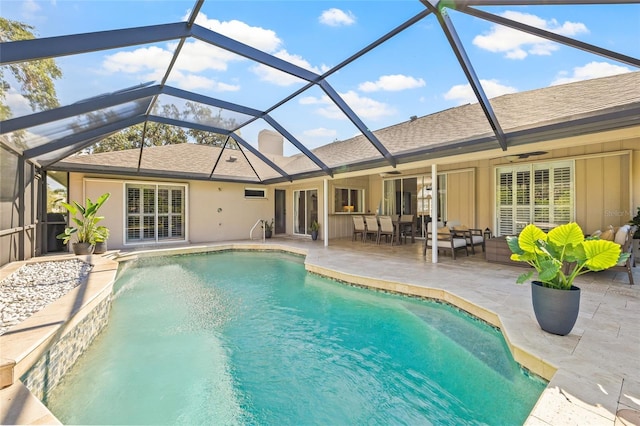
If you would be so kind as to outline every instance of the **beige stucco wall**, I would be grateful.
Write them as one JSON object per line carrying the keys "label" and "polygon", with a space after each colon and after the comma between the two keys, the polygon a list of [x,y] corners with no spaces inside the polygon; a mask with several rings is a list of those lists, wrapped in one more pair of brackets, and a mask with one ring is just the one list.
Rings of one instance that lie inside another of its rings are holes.
{"label": "beige stucco wall", "polygon": [[[325,222],[324,219],[324,183],[322,179],[313,179],[311,180],[298,181],[293,183],[273,185],[270,189],[272,192],[276,189],[286,190],[285,200],[286,206],[286,235],[294,236],[294,214],[295,210],[294,201],[294,192],[301,190],[317,190],[318,198],[318,222],[320,226],[318,239],[323,240]],[[302,238],[308,238],[308,236],[298,235]],[[273,214],[269,217],[273,217]]]}
{"label": "beige stucco wall", "polygon": [[[610,225],[618,226],[629,221],[640,204],[640,131],[633,129],[626,132],[573,138],[527,146],[522,152],[545,150],[547,154],[520,160],[505,157],[518,150],[492,152],[438,160],[438,174],[448,174],[447,183],[448,199],[447,220],[456,219],[473,227],[495,229],[495,168],[501,165],[566,160],[575,160],[575,218],[587,233]],[[286,235],[294,235],[294,190],[318,190],[318,217],[321,240],[327,224],[330,238],[351,236],[352,222],[350,215],[333,213],[333,194],[336,187],[361,188],[365,190],[365,213],[374,214],[382,197],[383,179],[380,174],[383,170],[378,169],[328,178],[329,212],[329,224],[324,223],[324,178],[312,179],[267,186],[267,199],[244,199],[244,188],[261,186],[230,183],[195,181],[173,182],[187,184],[188,204],[188,238],[193,243],[214,241],[247,239],[249,230],[258,219],[272,219],[275,214],[274,189],[286,190]],[[70,199],[82,199],[87,196],[94,200],[107,190],[113,194],[103,211],[106,218],[103,223],[111,229],[109,248],[124,247],[124,183],[128,178],[105,178],[72,173],[69,180]],[[424,161],[420,163],[400,165],[401,174],[393,178],[431,174],[431,162]]]}
{"label": "beige stucco wall", "polygon": [[[273,189],[258,185],[197,181],[162,181],[163,183],[186,184],[187,214],[187,234],[189,242],[194,243],[248,239],[250,230],[258,219],[271,219],[274,215]],[[87,176],[77,173],[71,173],[69,180],[69,200],[83,200],[87,197],[94,201],[103,193],[110,192],[111,196],[100,211],[105,218],[101,223],[109,228],[111,233],[108,243],[109,249],[117,249],[125,247],[135,247],[136,244],[126,245],[124,241],[124,197],[125,183],[160,182],[156,180],[139,180],[123,178],[104,178],[97,176]],[[263,199],[244,198],[244,190],[244,188],[266,188],[267,197]],[[254,238],[260,238],[260,227],[254,231]]]}
{"label": "beige stucco wall", "polygon": [[[575,219],[583,228],[585,232],[591,232],[597,229],[603,229],[609,225],[620,226],[631,219],[640,203],[640,133],[634,138],[623,138],[606,142],[587,143],[550,150],[547,144],[542,146],[548,153],[544,155],[518,160],[504,158],[509,153],[496,153],[496,158],[489,158],[463,161],[437,165],[438,174],[448,174],[447,183],[448,200],[447,211],[447,218],[467,222],[474,227],[495,229],[495,167],[507,164],[529,164],[533,162],[544,162],[566,160],[575,160]],[[377,173],[369,176],[369,184],[368,209],[373,213],[382,197],[383,178]],[[431,165],[402,170],[402,174],[393,178],[400,178],[431,173]],[[473,180],[469,180],[469,174],[465,170],[473,170]],[[530,146],[527,151],[537,151],[537,146]]]}

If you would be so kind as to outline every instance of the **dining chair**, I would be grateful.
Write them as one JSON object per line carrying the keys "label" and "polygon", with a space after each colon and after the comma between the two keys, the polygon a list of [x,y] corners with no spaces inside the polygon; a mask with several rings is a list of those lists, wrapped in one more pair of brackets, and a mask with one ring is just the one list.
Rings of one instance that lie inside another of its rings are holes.
{"label": "dining chair", "polygon": [[352,241],[355,241],[357,235],[360,235],[360,240],[364,240],[366,229],[365,221],[364,220],[363,216],[357,215],[354,216],[353,217],[352,215],[354,228],[353,227]]}
{"label": "dining chair", "polygon": [[384,236],[387,241],[390,236],[391,240],[391,245],[393,245],[396,234],[395,235],[396,230],[393,223],[393,219],[389,216],[380,216],[379,219],[380,225],[377,240],[377,244],[380,244],[380,240],[382,236]]}
{"label": "dining chair", "polygon": [[404,238],[405,244],[407,236],[411,236],[413,241],[413,237],[412,233],[415,225],[414,221],[415,219],[415,215],[400,215],[399,222],[400,226],[398,231],[399,233],[398,238]]}
{"label": "dining chair", "polygon": [[376,216],[365,216],[366,230],[363,238],[363,242],[366,242],[367,237],[370,235],[372,236],[372,242],[373,240],[373,236],[375,236],[377,241],[378,234],[379,228]]}

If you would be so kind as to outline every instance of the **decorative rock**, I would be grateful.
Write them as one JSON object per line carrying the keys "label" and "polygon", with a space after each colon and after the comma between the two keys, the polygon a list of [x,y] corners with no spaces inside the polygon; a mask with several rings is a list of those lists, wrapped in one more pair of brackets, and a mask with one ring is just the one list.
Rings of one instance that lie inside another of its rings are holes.
{"label": "decorative rock", "polygon": [[25,320],[33,314],[64,295],[77,286],[85,279],[91,269],[91,265],[76,259],[71,260],[54,261],[26,264],[0,282],[0,335],[4,333],[11,327]]}

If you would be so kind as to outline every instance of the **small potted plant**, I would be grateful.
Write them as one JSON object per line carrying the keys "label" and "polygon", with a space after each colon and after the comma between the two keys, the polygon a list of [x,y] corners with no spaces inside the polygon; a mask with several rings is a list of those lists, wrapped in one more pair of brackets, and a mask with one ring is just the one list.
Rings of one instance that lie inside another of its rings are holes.
{"label": "small potted plant", "polygon": [[271,238],[272,236],[274,225],[274,219],[271,219],[270,223],[268,220],[263,220],[264,234],[266,239],[267,238]]}
{"label": "small potted plant", "polygon": [[318,222],[314,220],[311,224],[311,226],[310,227],[312,240],[317,240],[318,236],[319,227],[319,223]]}
{"label": "small potted plant", "polygon": [[73,221],[77,226],[67,226],[63,232],[55,237],[61,239],[65,245],[69,242],[73,235],[76,235],[76,242],[72,244],[73,250],[76,255],[81,255],[92,254],[94,251],[94,245],[96,242],[96,237],[100,238],[97,223],[105,217],[97,216],[98,209],[106,202],[111,193],[105,193],[99,197],[94,204],[88,197],[84,206],[74,201],[73,204],[65,203],[61,203],[69,212]]}
{"label": "small potted plant", "polygon": [[109,229],[104,226],[97,226],[94,237],[94,254],[104,254],[107,250],[107,240],[109,237]]}
{"label": "small potted plant", "polygon": [[[620,245],[613,242],[584,236],[582,229],[575,223],[569,223],[557,227],[546,233],[533,224],[527,225],[518,236],[507,237],[507,241],[512,253],[511,260],[525,262],[531,265],[537,273],[537,279],[531,282],[533,308],[538,322],[543,330],[554,334],[565,335],[569,333],[575,324],[579,312],[580,289],[573,285],[576,277],[590,271],[600,271],[610,268],[628,257],[629,253],[621,253]],[[520,275],[516,280],[520,284],[528,280],[533,276],[534,270]]]}

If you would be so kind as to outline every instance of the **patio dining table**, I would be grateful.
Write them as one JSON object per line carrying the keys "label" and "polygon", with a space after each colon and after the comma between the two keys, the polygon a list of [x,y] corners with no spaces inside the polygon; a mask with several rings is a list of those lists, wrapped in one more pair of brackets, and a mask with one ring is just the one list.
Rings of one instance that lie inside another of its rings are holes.
{"label": "patio dining table", "polygon": [[407,226],[411,226],[411,242],[414,243],[415,241],[415,237],[416,225],[415,220],[402,220],[398,219],[393,220],[394,227],[396,228],[396,241],[398,244],[402,244],[402,230]]}

